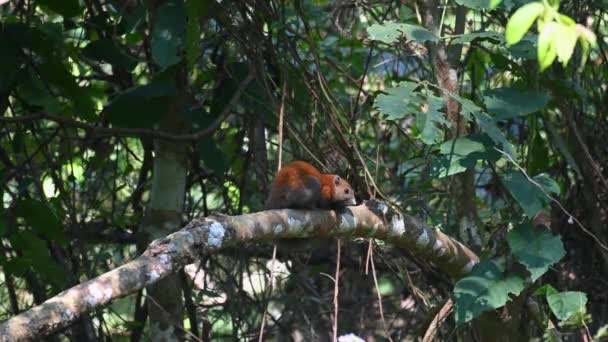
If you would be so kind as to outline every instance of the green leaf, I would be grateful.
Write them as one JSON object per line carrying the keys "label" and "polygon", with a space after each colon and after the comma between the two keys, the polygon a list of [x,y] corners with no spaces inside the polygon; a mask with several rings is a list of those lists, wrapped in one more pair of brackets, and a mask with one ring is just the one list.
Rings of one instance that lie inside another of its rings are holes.
{"label": "green leaf", "polygon": [[186,0],[185,4],[188,20],[186,30],[186,59],[189,70],[193,68],[200,51],[200,32],[199,17],[201,16],[203,7],[205,2],[200,0]]}
{"label": "green leaf", "polygon": [[543,26],[540,32],[538,39],[537,53],[541,72],[551,65],[555,59],[557,55],[556,40],[559,40],[558,32],[557,28],[558,24],[554,22],[549,22]]}
{"label": "green leaf", "polygon": [[433,159],[432,164],[432,176],[440,178],[453,175],[464,171],[468,168],[475,167],[478,160],[487,159],[492,159],[491,152],[486,149],[486,142],[481,136],[475,135],[470,136],[447,141],[439,145],[439,149],[440,155]]}
{"label": "green leaf", "polygon": [[36,0],[36,4],[44,8],[48,9],[65,17],[73,17],[81,13],[81,9],[78,0]]}
{"label": "green leaf", "polygon": [[497,89],[486,90],[483,94],[484,101],[488,112],[495,115],[495,120],[503,120],[525,115],[542,110],[547,106],[549,99],[548,95],[546,91],[538,91],[530,89],[524,90],[520,90],[513,88],[495,88]]}
{"label": "green leaf", "polygon": [[493,118],[484,112],[472,112],[479,127],[499,146],[507,153],[512,157],[516,156],[515,148],[507,139],[503,133],[501,132]]}
{"label": "green leaf", "polygon": [[508,46],[508,50],[514,58],[520,58],[528,60],[537,60],[538,58],[537,51],[538,53],[537,46],[537,35],[527,35],[516,44],[509,47]]}
{"label": "green leaf", "polygon": [[156,11],[156,20],[152,34],[151,46],[152,56],[154,60],[160,67],[164,68],[181,62],[181,51],[184,39],[186,24],[186,14],[183,1],[170,0],[161,4]]}
{"label": "green leaf", "polygon": [[101,39],[89,43],[83,50],[83,54],[89,58],[105,62],[125,69],[131,71],[137,64],[137,60],[128,55],[120,48],[116,42],[111,39]]}
{"label": "green leaf", "polygon": [[389,88],[384,91],[387,94],[379,94],[375,100],[374,105],[382,114],[387,115],[386,120],[400,120],[413,111],[409,108],[412,102],[418,103],[420,100],[420,96],[413,91],[417,86],[417,84],[413,82],[400,82],[397,87]]}
{"label": "green leaf", "polygon": [[26,270],[31,266],[38,273],[50,280],[55,287],[64,287],[66,282],[67,276],[63,270],[54,260],[50,253],[46,242],[29,230],[22,230],[10,236],[9,239],[13,247],[21,252],[22,256],[15,260],[16,271],[22,271]]}
{"label": "green leaf", "polygon": [[524,288],[524,279],[516,275],[505,274],[503,268],[492,260],[482,261],[476,265],[468,275],[457,282],[454,287],[455,307],[455,318],[457,327],[479,316],[483,313],[504,306],[509,300],[510,294],[518,295]]}
{"label": "green leaf", "polygon": [[219,148],[214,140],[210,138],[205,138],[198,142],[197,147],[199,155],[205,166],[211,169],[219,176],[223,175],[229,166],[228,161],[226,160],[224,152]]}
{"label": "green leaf", "polygon": [[456,0],[456,3],[473,9],[488,9],[490,10],[495,8],[503,1],[501,0]]}
{"label": "green leaf", "polygon": [[460,35],[455,38],[451,41],[453,45],[467,43],[477,40],[485,41],[489,41],[493,43],[497,43],[501,44],[505,42],[505,39],[503,35],[499,33],[491,31],[482,31],[478,32],[474,32]]}
{"label": "green leaf", "polygon": [[47,203],[41,201],[30,199],[22,200],[17,203],[15,210],[16,215],[24,219],[27,225],[31,226],[33,230],[50,240],[56,241],[62,243],[66,242],[63,230],[63,226],[61,221]]}
{"label": "green leaf", "polygon": [[5,217],[2,209],[0,207],[0,237],[2,237],[6,234],[7,230],[6,224],[5,221]]}
{"label": "green leaf", "polygon": [[507,45],[511,45],[515,44],[521,40],[525,34],[530,28],[534,22],[545,10],[542,2],[532,2],[520,7],[510,18],[506,27],[505,34]]}
{"label": "green leaf", "polygon": [[429,96],[427,100],[426,111],[419,111],[415,114],[416,118],[415,123],[416,127],[420,130],[419,138],[425,144],[430,145],[441,142],[444,138],[444,131],[440,125],[449,126],[450,124],[445,118],[445,114],[439,110],[444,106],[442,97]]}
{"label": "green leaf", "polygon": [[401,23],[387,22],[383,24],[374,24],[368,27],[367,31],[371,39],[380,41],[384,43],[391,44],[397,41],[404,33],[408,41],[412,40],[422,42],[427,41],[431,41],[433,42],[438,41],[438,37],[430,31],[423,27],[417,25]]}
{"label": "green leaf", "polygon": [[513,197],[523,210],[527,217],[531,219],[535,217],[538,212],[543,208],[545,204],[549,201],[539,188],[528,180],[523,173],[514,171],[512,171],[503,176],[502,181]]}
{"label": "green leaf", "polygon": [[531,178],[535,181],[542,186],[546,193],[553,194],[559,195],[560,193],[560,188],[558,183],[547,174],[546,173],[542,173]]}
{"label": "green leaf", "polygon": [[530,224],[522,224],[517,227],[508,233],[507,238],[511,251],[528,270],[530,272],[532,281],[535,281],[547,271],[549,267],[559,261],[565,254],[562,242],[558,235],[553,235],[548,229],[534,227]]}
{"label": "green leaf", "polygon": [[573,54],[574,50],[578,37],[575,25],[570,25],[558,24],[557,29],[557,34],[560,38],[555,40],[557,56],[559,61],[561,61],[563,66],[565,67]]}
{"label": "green leaf", "polygon": [[165,82],[157,81],[150,84],[132,88],[120,94],[113,99],[104,110],[109,122],[117,126],[134,128],[141,127],[153,127],[168,110],[170,97],[174,95],[176,90],[174,86]]}
{"label": "green leaf", "polygon": [[567,292],[554,293],[548,294],[546,298],[550,308],[556,317],[561,320],[566,320],[578,313],[584,311],[587,301],[586,293],[574,291],[565,291]]}

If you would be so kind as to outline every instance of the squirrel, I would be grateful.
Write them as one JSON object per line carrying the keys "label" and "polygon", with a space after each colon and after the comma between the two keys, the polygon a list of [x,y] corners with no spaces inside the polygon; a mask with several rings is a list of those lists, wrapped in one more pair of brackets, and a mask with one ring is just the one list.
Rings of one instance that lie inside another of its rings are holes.
{"label": "squirrel", "polygon": [[349,183],[338,175],[332,174],[323,174],[317,169],[309,163],[302,161],[294,161],[283,166],[275,176],[266,205],[266,209],[278,209],[282,208],[305,209],[313,209],[317,208],[328,209],[356,204],[353,190]]}

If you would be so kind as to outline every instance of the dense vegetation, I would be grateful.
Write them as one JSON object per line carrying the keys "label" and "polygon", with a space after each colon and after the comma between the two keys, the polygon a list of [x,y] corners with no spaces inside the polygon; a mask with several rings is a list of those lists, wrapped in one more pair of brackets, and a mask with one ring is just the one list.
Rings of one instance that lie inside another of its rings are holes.
{"label": "dense vegetation", "polygon": [[[608,337],[608,170],[608,93],[608,2],[604,0],[561,2],[555,0],[353,1],[49,0],[0,0],[0,322],[10,318],[64,290],[114,268],[141,253],[152,239],[165,236],[195,218],[216,213],[236,215],[262,211],[277,164],[301,158],[350,180],[359,201],[375,197],[464,243],[483,259],[463,280],[451,279],[419,255],[393,247],[390,243],[359,238],[341,242],[338,332],[368,339],[406,340],[424,336],[442,307],[453,300],[453,310],[437,328],[438,340],[476,340],[490,332],[504,339],[597,340]],[[273,244],[268,241],[226,249],[153,286],[86,315],[48,340],[160,340],[163,321],[180,327],[174,333],[190,340],[257,340],[264,312],[267,316],[264,337],[270,340],[331,340],[334,305],[334,274],[337,253],[335,240],[322,238],[313,241],[279,242],[273,292],[268,289]],[[367,272],[368,242],[373,246],[373,271]]]}

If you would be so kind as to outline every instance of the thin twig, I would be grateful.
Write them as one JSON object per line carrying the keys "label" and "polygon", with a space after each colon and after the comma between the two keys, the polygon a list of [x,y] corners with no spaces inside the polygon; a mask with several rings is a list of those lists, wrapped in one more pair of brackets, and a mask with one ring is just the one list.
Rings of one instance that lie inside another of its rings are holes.
{"label": "thin twig", "polygon": [[[274,282],[274,277],[275,271],[274,273],[276,257],[277,246],[275,243],[273,247],[273,252],[271,266],[271,276],[270,283],[268,288],[270,293],[269,296],[271,296]],[[265,308],[262,319],[258,341],[261,342],[263,341],[263,338],[266,320],[266,312],[268,307],[269,301],[265,304]]]}
{"label": "thin twig", "polygon": [[453,302],[450,297],[444,304],[439,311],[435,316],[429,325],[428,329],[427,329],[423,338],[422,342],[429,342],[434,341],[438,331],[441,325],[453,310]]}
{"label": "thin twig", "polygon": [[333,300],[334,306],[334,310],[333,333],[333,342],[337,342],[338,320],[338,311],[339,307],[338,303],[339,285],[339,272],[340,268],[341,246],[341,240],[337,238],[337,253],[336,266],[334,286],[334,296]]}
{"label": "thin twig", "polygon": [[[284,110],[285,108],[286,84],[286,81],[283,80],[281,101],[279,113],[279,136],[278,159],[278,164],[277,171],[280,171],[282,165],[283,135]],[[271,279],[269,288],[271,294],[273,288],[275,273],[275,267],[277,247],[276,242],[273,246],[273,251],[271,265]],[[266,314],[268,303],[267,304],[263,316],[258,341],[262,342],[263,338],[265,325],[266,321]]]}
{"label": "thin twig", "polygon": [[[387,339],[391,342],[393,341],[390,334],[384,315],[383,309],[382,298],[379,288],[375,267],[373,256],[373,251],[372,240],[370,239],[368,250],[368,259],[371,266],[372,271],[372,275],[378,299],[379,309],[380,315],[383,325]],[[367,264],[366,266],[366,273],[367,271]]]}

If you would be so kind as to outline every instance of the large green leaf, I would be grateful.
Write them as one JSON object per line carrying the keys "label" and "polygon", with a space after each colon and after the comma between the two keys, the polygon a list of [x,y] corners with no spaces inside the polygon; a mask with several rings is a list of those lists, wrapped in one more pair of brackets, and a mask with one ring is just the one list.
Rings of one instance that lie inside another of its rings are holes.
{"label": "large green leaf", "polygon": [[412,40],[420,42],[431,41],[433,42],[438,40],[438,37],[430,31],[421,26],[411,24],[401,23],[387,22],[383,24],[374,24],[368,27],[367,31],[370,36],[370,39],[380,41],[389,44],[396,42],[403,34],[408,41]]}
{"label": "large green leaf", "polygon": [[468,43],[476,40],[485,41],[489,41],[495,43],[501,44],[505,42],[505,39],[503,35],[499,33],[491,31],[480,31],[478,32],[473,32],[465,34],[460,35],[455,38],[451,41],[451,44],[459,44]]}
{"label": "large green leaf", "polygon": [[409,106],[413,102],[418,103],[421,99],[419,95],[413,91],[417,86],[417,84],[413,82],[401,82],[395,87],[389,88],[384,91],[387,94],[379,94],[375,100],[374,105],[381,113],[385,115],[388,120],[398,120],[403,119],[406,115],[411,114],[412,110]]}
{"label": "large green leaf", "polygon": [[128,55],[120,48],[116,42],[111,39],[99,39],[101,40],[94,41],[88,44],[83,50],[84,55],[90,58],[108,63],[131,71],[137,64],[137,60]]}
{"label": "large green leaf", "polygon": [[561,320],[566,320],[579,312],[585,311],[585,307],[587,302],[587,298],[586,293],[574,291],[563,292],[547,294],[547,301],[552,311],[557,318]]}
{"label": "large green leaf", "polygon": [[514,146],[510,143],[506,137],[498,127],[494,119],[484,112],[474,112],[472,113],[475,118],[478,125],[481,129],[484,132],[499,146],[507,153],[511,156],[514,157],[516,154]]}
{"label": "large green leaf", "polygon": [[215,141],[211,138],[205,138],[197,143],[197,149],[199,153],[200,159],[204,162],[205,166],[209,168],[214,171],[216,175],[221,176],[228,167],[229,165],[224,152],[220,149]]}
{"label": "large green leaf", "polygon": [[203,14],[202,12],[203,8],[206,8],[206,1],[196,0],[186,0],[185,7],[188,19],[187,23],[185,39],[186,43],[186,59],[189,70],[193,67],[200,52],[200,30],[199,17]]}
{"label": "large green leaf", "polygon": [[532,281],[535,281],[547,271],[549,267],[559,261],[565,254],[562,241],[559,236],[552,234],[548,229],[534,227],[529,224],[521,224],[507,234],[507,238],[511,251],[528,270],[530,272]]}
{"label": "large green leaf", "polygon": [[17,276],[26,271],[31,267],[38,273],[42,275],[49,280],[57,287],[64,287],[67,278],[65,273],[54,260],[50,254],[48,244],[32,232],[28,230],[21,230],[9,236],[9,240],[13,248],[20,251],[23,255],[19,258],[10,259],[10,271],[14,272]]}
{"label": "large green leaf", "polygon": [[535,21],[544,11],[544,6],[542,2],[532,2],[521,7],[512,15],[507,24],[505,32],[506,40],[508,45],[513,45],[520,41]]}
{"label": "large green leaf", "polygon": [[81,13],[81,9],[78,0],[36,0],[36,4],[37,4],[44,8],[48,9],[65,17],[73,17]]}
{"label": "large green leaf", "polygon": [[445,114],[440,111],[444,104],[443,99],[439,97],[431,96],[427,97],[427,102],[424,111],[419,111],[415,114],[416,118],[415,124],[420,131],[419,137],[421,141],[428,145],[439,143],[444,140],[444,131],[441,126],[450,126],[450,122],[445,119]]}
{"label": "large green leaf", "polygon": [[186,25],[186,13],[183,1],[170,0],[161,4],[157,9],[155,14],[156,20],[152,34],[151,46],[152,56],[155,62],[163,68],[179,63],[182,58],[182,48],[184,40]]}
{"label": "large green leaf", "polygon": [[483,261],[476,265],[468,275],[457,282],[454,287],[455,307],[455,316],[456,324],[460,325],[469,321],[479,316],[484,312],[492,310],[504,306],[509,300],[510,294],[518,295],[524,288],[524,279],[519,276],[511,274],[505,274],[503,268],[492,260]]}
{"label": "large green leaf", "polygon": [[[528,217],[532,219],[550,200],[538,187],[527,179],[524,174],[518,171],[511,171],[504,175],[502,179],[503,183]],[[532,178],[535,182],[539,183],[547,193],[559,193],[559,186],[551,178],[543,174]]]}
{"label": "large green leaf", "polygon": [[500,154],[492,148],[492,142],[486,136],[480,135],[468,135],[470,136],[447,141],[439,145],[439,155],[432,160],[432,172],[433,177],[441,178],[462,172],[469,168],[474,168],[479,160],[486,160],[495,161],[500,159]]}
{"label": "large green leaf", "polygon": [[62,243],[66,241],[63,230],[63,226],[59,218],[47,203],[41,201],[29,199],[19,201],[15,209],[16,215],[23,218],[28,225],[36,232],[50,240],[53,240]]}
{"label": "large green leaf", "polygon": [[547,92],[528,89],[524,91],[513,88],[497,88],[484,91],[483,95],[485,104],[488,112],[494,115],[496,120],[503,120],[525,115],[542,110],[547,106],[549,99]]}
{"label": "large green leaf", "polygon": [[172,84],[158,81],[150,84],[132,88],[122,93],[113,99],[106,107],[104,111],[109,121],[113,124],[117,126],[137,128],[138,127],[153,127],[158,121],[168,110],[170,97],[175,94],[175,88]]}
{"label": "large green leaf", "polygon": [[540,32],[538,38],[537,51],[540,68],[541,72],[551,65],[557,56],[557,49],[556,42],[560,40],[558,29],[558,24],[555,22],[549,22],[540,29]]}

